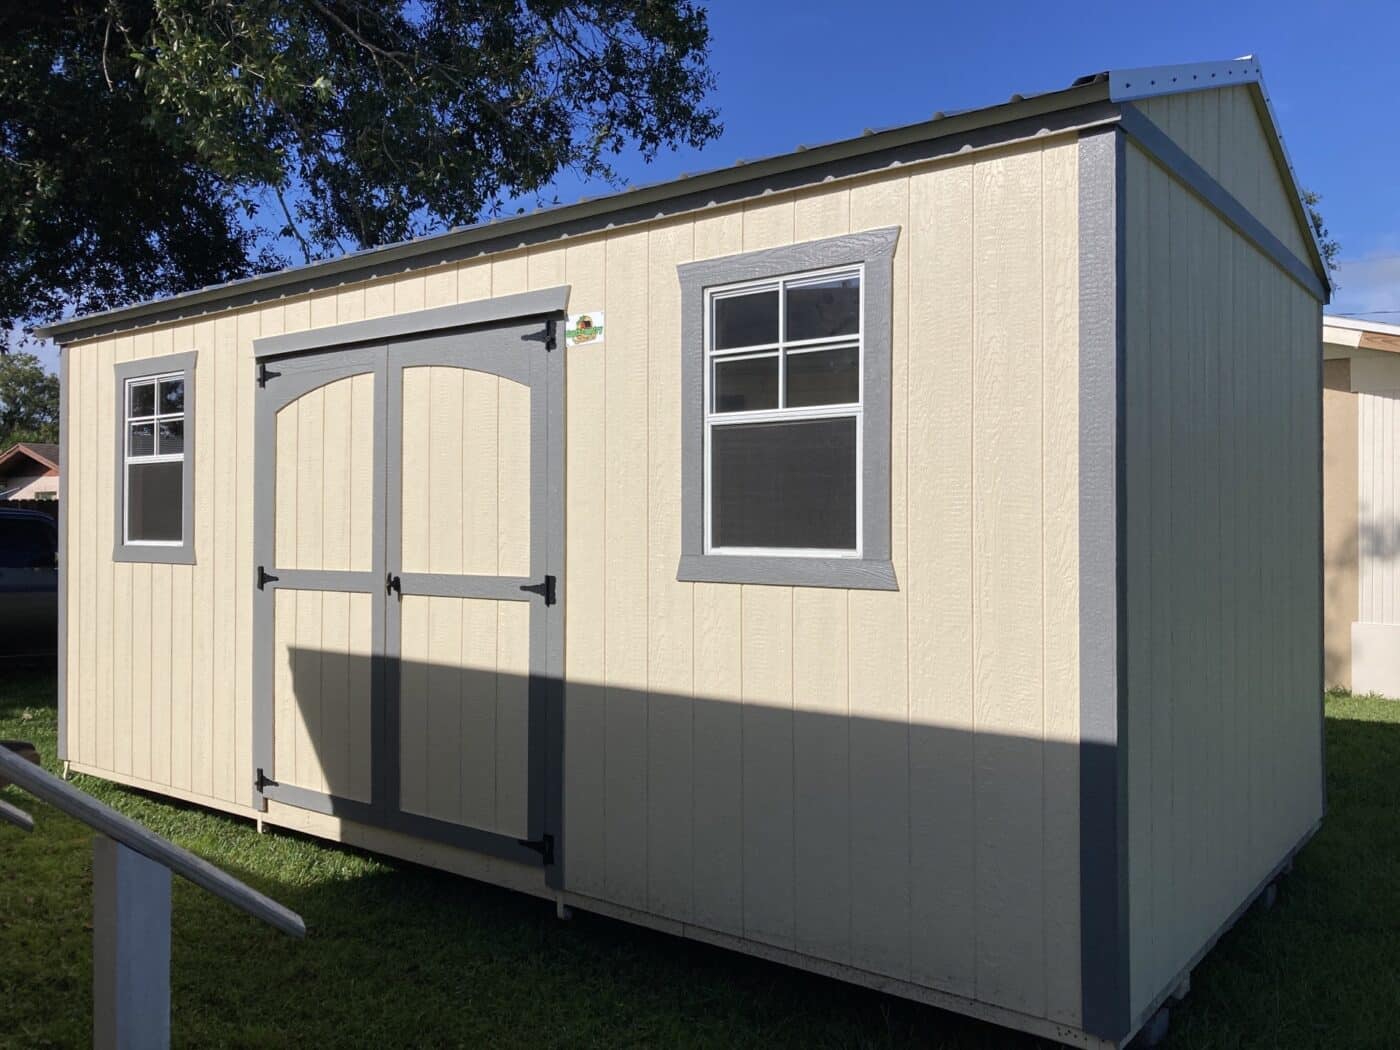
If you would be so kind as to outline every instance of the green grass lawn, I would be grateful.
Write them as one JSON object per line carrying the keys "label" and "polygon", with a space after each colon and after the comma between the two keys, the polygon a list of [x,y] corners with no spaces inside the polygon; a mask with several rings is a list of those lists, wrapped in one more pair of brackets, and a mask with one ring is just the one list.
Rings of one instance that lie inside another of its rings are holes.
{"label": "green grass lawn", "polygon": [[[172,1023],[174,1043],[186,1046],[390,1046],[1030,1047],[1038,1044],[994,1027],[741,956],[585,915],[560,924],[550,903],[278,831],[259,837],[250,824],[80,777],[79,786],[302,913],[311,932],[304,942],[286,938],[177,878],[174,889]],[[1330,813],[1321,833],[1300,857],[1275,910],[1248,914],[1196,972],[1189,1002],[1174,1012],[1170,1047],[1395,1046],[1400,1040],[1400,702],[1332,695],[1327,701]],[[38,824],[32,836],[0,825],[0,1047],[78,1046],[90,1043],[91,837],[80,825],[10,787],[4,796],[30,810]],[[52,676],[0,670],[0,736],[33,740],[52,770],[56,724]]]}

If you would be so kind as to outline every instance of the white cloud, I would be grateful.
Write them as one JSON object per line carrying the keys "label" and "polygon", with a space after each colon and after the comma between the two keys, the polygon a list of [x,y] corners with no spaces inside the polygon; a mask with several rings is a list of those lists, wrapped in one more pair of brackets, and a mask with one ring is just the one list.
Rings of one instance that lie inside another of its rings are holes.
{"label": "white cloud", "polygon": [[1382,250],[1369,255],[1351,259],[1340,259],[1334,279],[1339,287],[1333,302],[1328,307],[1329,312],[1359,315],[1380,313],[1383,317],[1400,315],[1400,254],[1392,250]]}

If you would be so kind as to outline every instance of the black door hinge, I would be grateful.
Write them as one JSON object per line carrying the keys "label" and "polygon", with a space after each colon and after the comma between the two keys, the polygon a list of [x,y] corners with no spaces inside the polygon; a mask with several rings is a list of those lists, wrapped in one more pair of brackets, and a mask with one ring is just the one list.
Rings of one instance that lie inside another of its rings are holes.
{"label": "black door hinge", "polygon": [[556,604],[556,577],[552,575],[546,575],[541,583],[535,584],[521,585],[520,590],[543,596],[545,605],[550,606]]}
{"label": "black door hinge", "polygon": [[258,372],[257,377],[259,387],[265,387],[268,380],[272,378],[279,377],[282,373],[275,371],[269,369],[266,362],[260,361],[258,364]]}
{"label": "black door hinge", "polygon": [[386,595],[397,592],[398,596],[402,599],[402,593],[401,578],[397,575],[390,573],[386,575]]}
{"label": "black door hinge", "polygon": [[257,567],[256,584],[258,589],[263,590],[268,582],[275,582],[279,580],[278,576],[268,574],[265,570],[264,566],[260,565]]}
{"label": "black door hinge", "polygon": [[554,839],[552,835],[547,834],[538,840],[517,840],[519,844],[540,854],[544,865],[551,866],[555,863]]}
{"label": "black door hinge", "polygon": [[272,787],[279,786],[278,782],[268,777],[260,766],[256,771],[255,782],[255,789],[261,793],[268,787]]}
{"label": "black door hinge", "polygon": [[545,322],[545,338],[544,343],[546,351],[551,351],[557,348],[557,337],[556,330],[557,320],[550,319]]}

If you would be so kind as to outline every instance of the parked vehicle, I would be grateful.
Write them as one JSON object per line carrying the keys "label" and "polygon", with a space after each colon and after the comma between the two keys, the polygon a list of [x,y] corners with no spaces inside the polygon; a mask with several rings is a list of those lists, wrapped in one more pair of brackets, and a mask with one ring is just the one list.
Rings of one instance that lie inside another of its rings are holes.
{"label": "parked vehicle", "polygon": [[58,598],[57,527],[52,517],[38,511],[7,509],[0,505],[0,660],[57,653],[58,631],[57,602]]}

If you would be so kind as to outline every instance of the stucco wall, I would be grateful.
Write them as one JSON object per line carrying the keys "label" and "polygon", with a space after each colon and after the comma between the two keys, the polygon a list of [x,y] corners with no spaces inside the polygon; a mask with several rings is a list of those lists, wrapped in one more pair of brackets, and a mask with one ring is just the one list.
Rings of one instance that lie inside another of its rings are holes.
{"label": "stucco wall", "polygon": [[1324,642],[1325,680],[1328,687],[1350,688],[1352,683],[1352,626],[1358,616],[1358,442],[1357,395],[1351,390],[1351,361],[1335,360],[1323,363],[1323,468]]}

